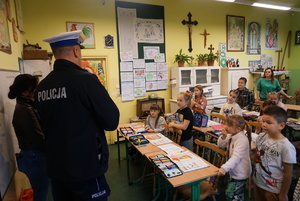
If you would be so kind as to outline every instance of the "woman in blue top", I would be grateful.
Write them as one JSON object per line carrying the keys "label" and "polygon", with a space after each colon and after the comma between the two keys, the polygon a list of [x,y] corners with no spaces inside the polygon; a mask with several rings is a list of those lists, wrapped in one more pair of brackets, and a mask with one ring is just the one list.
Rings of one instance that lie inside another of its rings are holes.
{"label": "woman in blue top", "polygon": [[289,99],[293,98],[292,97],[287,95],[282,89],[278,80],[274,78],[274,74],[272,69],[270,68],[266,68],[264,72],[264,74],[262,78],[260,78],[257,84],[257,100],[265,101],[267,98],[267,94],[270,92],[277,92],[281,94]]}

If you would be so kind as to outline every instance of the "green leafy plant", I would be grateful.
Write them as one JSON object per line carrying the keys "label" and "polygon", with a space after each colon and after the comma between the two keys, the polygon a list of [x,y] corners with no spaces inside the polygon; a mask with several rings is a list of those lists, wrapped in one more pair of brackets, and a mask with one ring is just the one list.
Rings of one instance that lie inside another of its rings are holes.
{"label": "green leafy plant", "polygon": [[179,54],[177,54],[175,55],[175,59],[174,63],[177,62],[185,62],[190,63],[191,59],[191,56],[187,55],[183,53],[182,54],[182,49],[180,49]]}
{"label": "green leafy plant", "polygon": [[217,60],[218,58],[218,56],[213,53],[209,53],[207,57],[208,60]]}
{"label": "green leafy plant", "polygon": [[204,53],[206,54],[197,54],[196,56],[196,60],[199,60],[197,61],[201,60],[205,61],[208,60],[208,54]]}

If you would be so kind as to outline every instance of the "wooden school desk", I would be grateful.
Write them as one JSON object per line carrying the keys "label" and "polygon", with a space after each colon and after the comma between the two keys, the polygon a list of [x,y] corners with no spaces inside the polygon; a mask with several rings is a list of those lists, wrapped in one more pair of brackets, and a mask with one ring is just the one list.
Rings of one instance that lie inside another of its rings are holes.
{"label": "wooden school desk", "polygon": [[[203,159],[199,156],[195,154],[198,158],[199,157],[207,163],[210,166],[205,168],[184,173],[182,175],[170,178],[167,178],[163,176],[165,181],[170,184],[173,188],[185,185],[191,185],[192,195],[191,194],[192,201],[200,201],[200,182],[208,178],[209,177],[216,175],[216,170],[217,172],[218,168],[210,163]],[[155,171],[159,173],[157,181],[158,190],[157,194],[153,201],[158,199],[160,194],[162,184],[159,179],[161,174],[162,175],[164,174],[158,169]],[[145,154],[146,158],[150,161],[151,160],[149,157],[154,155],[158,155],[161,154],[166,155],[166,153],[162,150],[158,152]],[[168,200],[168,190],[166,190],[166,193],[165,200]],[[182,148],[186,150],[188,150],[184,147],[180,147]],[[155,168],[157,168],[156,165]]]}

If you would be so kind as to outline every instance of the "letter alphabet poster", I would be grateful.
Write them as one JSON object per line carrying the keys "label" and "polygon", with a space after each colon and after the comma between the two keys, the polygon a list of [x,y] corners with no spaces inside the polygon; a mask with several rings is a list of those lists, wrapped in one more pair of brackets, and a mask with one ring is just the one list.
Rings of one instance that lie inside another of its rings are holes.
{"label": "letter alphabet poster", "polygon": [[116,1],[116,11],[119,46],[119,60],[120,82],[122,98],[122,101],[127,101],[134,100],[134,98],[145,96],[147,91],[166,90],[168,86],[168,65],[165,61],[165,46],[164,23],[164,7],[160,6],[127,2],[121,1]]}

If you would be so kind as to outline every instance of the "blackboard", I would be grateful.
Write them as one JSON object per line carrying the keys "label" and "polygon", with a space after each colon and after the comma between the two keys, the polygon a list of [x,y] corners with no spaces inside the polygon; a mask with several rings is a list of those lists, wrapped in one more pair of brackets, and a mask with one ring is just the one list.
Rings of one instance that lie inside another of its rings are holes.
{"label": "blackboard", "polygon": [[16,138],[12,124],[12,120],[16,99],[10,100],[7,95],[9,90],[9,86],[13,83],[14,79],[20,72],[18,71],[0,70],[0,195],[2,196],[0,200],[2,200],[4,195],[13,176],[16,170],[15,153],[19,151],[18,146],[17,138]]}

